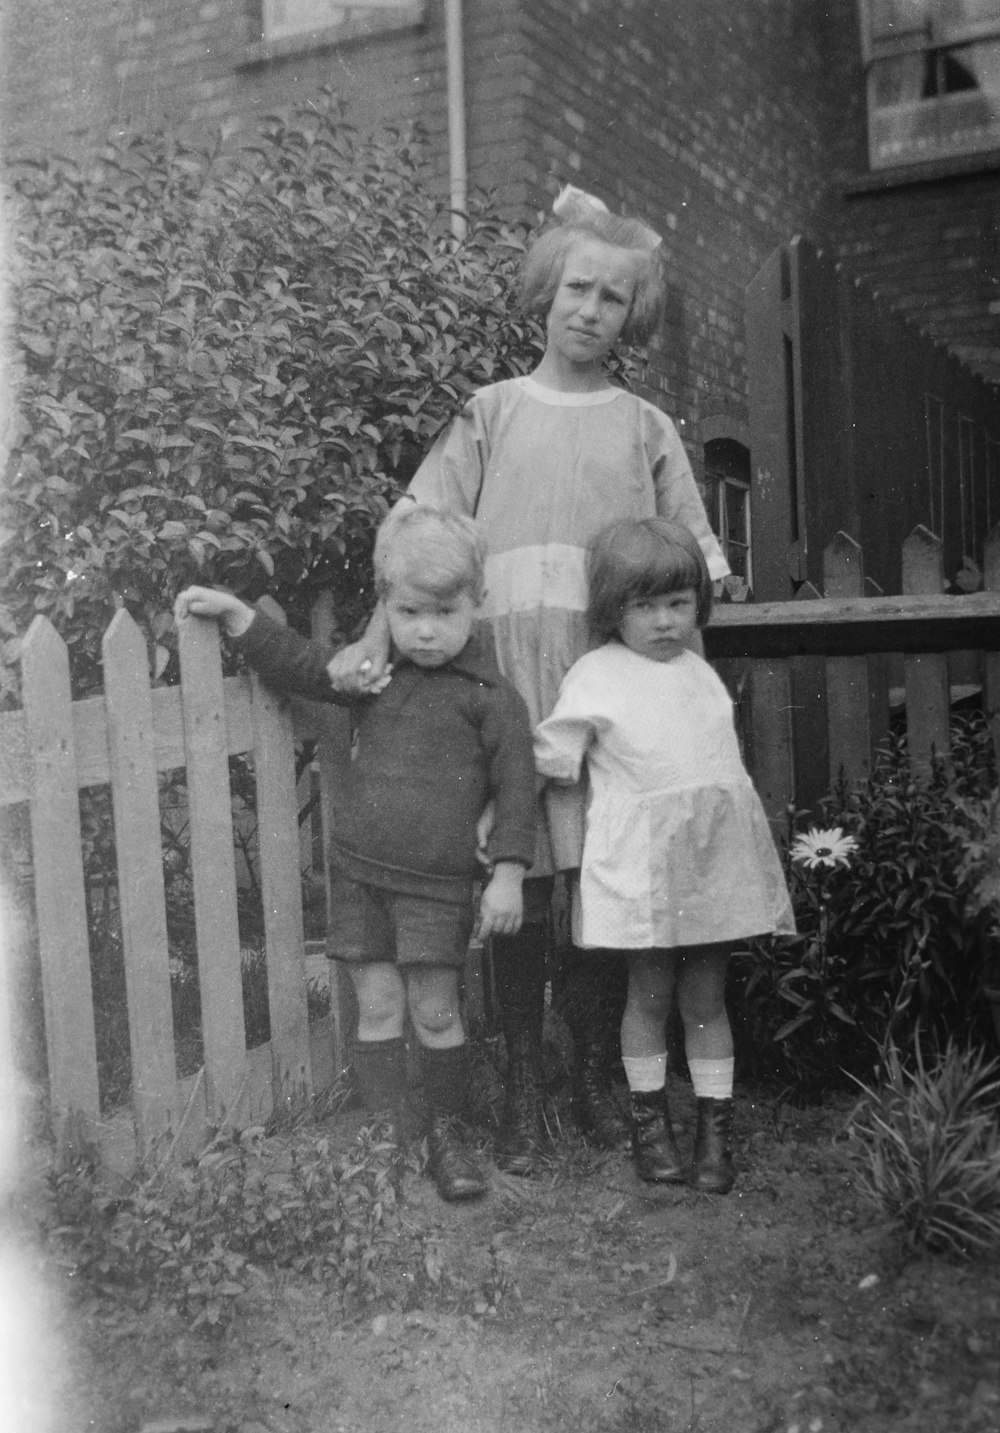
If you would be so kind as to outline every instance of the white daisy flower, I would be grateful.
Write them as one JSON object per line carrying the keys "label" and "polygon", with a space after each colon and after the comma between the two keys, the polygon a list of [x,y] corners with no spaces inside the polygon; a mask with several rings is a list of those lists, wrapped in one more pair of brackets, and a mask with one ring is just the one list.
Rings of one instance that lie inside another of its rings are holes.
{"label": "white daisy flower", "polygon": [[790,848],[790,856],[793,861],[810,869],[818,867],[849,867],[851,855],[857,850],[857,841],[853,836],[844,836],[843,827],[828,829],[812,828],[804,834],[797,837]]}

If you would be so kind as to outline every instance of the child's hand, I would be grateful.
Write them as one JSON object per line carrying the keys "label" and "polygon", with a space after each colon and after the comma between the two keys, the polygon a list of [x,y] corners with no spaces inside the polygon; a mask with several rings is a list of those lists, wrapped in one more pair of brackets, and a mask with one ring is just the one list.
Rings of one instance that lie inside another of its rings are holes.
{"label": "child's hand", "polygon": [[174,619],[179,621],[190,615],[217,620],[228,636],[235,637],[243,634],[250,626],[254,617],[254,609],[230,593],[208,587],[192,586],[183,590],[174,601]]}
{"label": "child's hand", "polygon": [[476,832],[477,836],[476,857],[480,864],[487,868],[491,865],[488,854],[489,839],[495,823],[496,810],[494,798],[490,798],[483,810],[477,822]]}
{"label": "child's hand", "polygon": [[499,862],[481,897],[477,935],[484,941],[492,935],[515,935],[521,927],[523,915],[522,885],[524,876],[524,867],[514,862]]}
{"label": "child's hand", "polygon": [[379,694],[391,681],[392,667],[388,662],[379,661],[366,648],[363,641],[342,649],[331,659],[326,668],[332,689],[339,694],[350,696]]}

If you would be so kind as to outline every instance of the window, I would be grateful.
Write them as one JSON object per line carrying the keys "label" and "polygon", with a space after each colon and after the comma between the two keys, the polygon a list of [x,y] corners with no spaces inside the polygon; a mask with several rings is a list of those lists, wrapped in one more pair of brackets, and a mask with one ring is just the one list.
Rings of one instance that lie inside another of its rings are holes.
{"label": "window", "polygon": [[710,519],[733,575],[748,587],[752,588],[751,521],[750,492],[750,460],[747,448],[733,439],[721,438],[706,442],[704,449],[705,475]]}
{"label": "window", "polygon": [[870,166],[875,169],[931,161],[1000,148],[1000,0],[860,0],[863,55],[866,69]]}
{"label": "window", "polygon": [[260,21],[259,42],[266,46],[302,46],[318,39],[337,38],[338,32],[357,31],[376,33],[397,28],[402,24],[411,24],[422,17],[424,5],[410,0],[357,0],[350,4],[337,3],[333,0],[260,0]]}

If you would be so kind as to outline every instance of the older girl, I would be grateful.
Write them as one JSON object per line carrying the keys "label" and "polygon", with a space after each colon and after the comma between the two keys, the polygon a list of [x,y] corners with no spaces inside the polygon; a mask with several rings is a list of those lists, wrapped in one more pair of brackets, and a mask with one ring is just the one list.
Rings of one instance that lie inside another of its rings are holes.
{"label": "older girl", "polygon": [[599,535],[591,549],[589,623],[599,645],[569,670],[552,713],[536,730],[536,767],[552,781],[576,783],[585,763],[591,783],[574,938],[582,948],[624,952],[628,969],[628,995],[620,1036],[629,1089],[633,1150],[641,1179],[676,1183],[686,1176],[675,1142],[666,1097],[666,1023],[676,991],[698,1114],[691,1182],[705,1191],[726,1193],[734,1181],[731,1148],[733,1041],[725,1004],[726,965],[734,943],[755,935],[795,930],[784,876],[764,811],[740,757],[728,692],[710,666],[692,650],[692,638],[711,614],[712,588],[702,549],[686,529],[659,518],[617,523]]}
{"label": "older girl", "polygon": [[[615,345],[648,343],[660,321],[665,288],[659,238],[638,220],[616,217],[593,197],[568,189],[527,254],[522,277],[522,306],[546,315],[547,347],[533,374],[484,387],[473,396],[433,448],[411,482],[409,498],[476,517],[488,541],[486,612],[492,623],[500,669],[520,691],[536,723],[550,713],[564,674],[587,647],[585,552],[594,535],[612,519],[660,514],[688,527],[703,549],[713,578],[727,574],[727,566],[709,526],[683,445],[671,420],[661,410],[610,381],[604,362]],[[525,885],[525,918],[520,934],[493,940],[494,973],[508,1053],[507,1101],[497,1160],[512,1174],[534,1172],[542,1133],[540,1062],[548,917],[554,873],[578,868],[582,843],[582,803],[579,792],[555,792],[540,810],[535,861]],[[574,1036],[576,1108],[582,1124],[607,1145],[627,1133],[614,1119],[598,1020],[590,1002],[574,993],[593,984],[593,963],[581,955],[571,963],[565,1011]],[[362,641],[339,656],[330,673],[338,684],[378,680],[387,658],[384,616],[378,612]],[[614,997],[602,989],[601,1002],[614,1010]],[[598,978],[609,981],[606,963]]]}

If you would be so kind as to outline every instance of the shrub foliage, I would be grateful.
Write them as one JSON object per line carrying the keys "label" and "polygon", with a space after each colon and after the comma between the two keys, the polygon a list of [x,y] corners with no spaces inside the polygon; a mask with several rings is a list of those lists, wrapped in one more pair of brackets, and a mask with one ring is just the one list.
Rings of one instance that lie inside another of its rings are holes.
{"label": "shrub foliage", "polygon": [[[965,720],[955,727],[950,764],[937,763],[926,778],[912,775],[903,736],[884,746],[869,780],[857,790],[838,789],[823,803],[821,825],[840,829],[857,843],[846,864],[810,870],[787,859],[787,873],[798,925],[796,938],[759,940],[733,962],[733,1003],[741,1061],[746,1072],[776,1078],[800,1096],[813,1097],[836,1085],[871,1076],[888,1041],[909,1056],[918,1037],[942,1046],[952,1034],[979,1040],[990,1038],[982,990],[990,949],[980,913],[984,842],[971,846],[976,815],[982,811],[996,780],[989,730],[982,718]],[[970,861],[970,849],[983,855],[978,863]]]}
{"label": "shrub foliage", "polygon": [[359,135],[330,95],[268,120],[238,146],[158,135],[111,143],[93,173],[60,158],[16,167],[11,178],[16,248],[14,338],[19,424],[12,449],[2,514],[4,667],[9,690],[16,640],[38,611],[47,614],[70,645],[78,690],[95,685],[101,633],[117,607],[125,604],[147,632],[160,674],[171,658],[171,599],[191,580],[223,584],[252,599],[269,589],[292,615],[307,608],[319,587],[332,584],[349,622],[365,601],[365,559],[373,527],[434,436],[472,389],[533,366],[541,334],[536,320],[518,320],[510,296],[523,243],[486,195],[471,204],[467,237],[456,246],[446,205],[429,188],[420,134]]}

